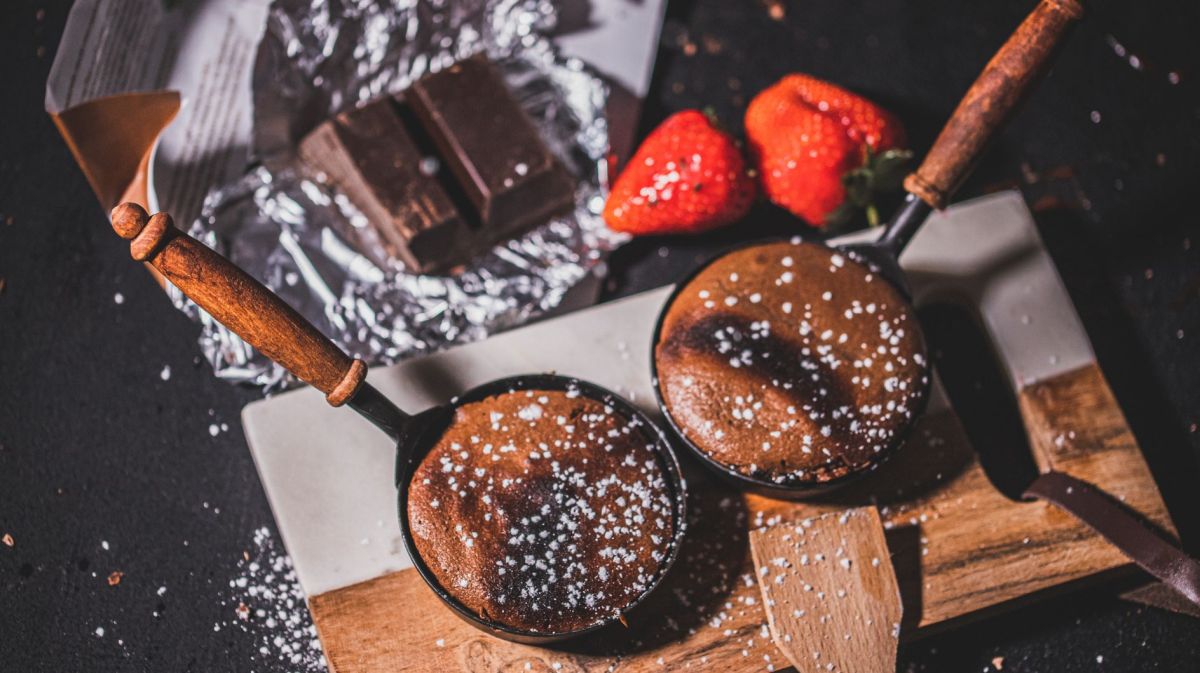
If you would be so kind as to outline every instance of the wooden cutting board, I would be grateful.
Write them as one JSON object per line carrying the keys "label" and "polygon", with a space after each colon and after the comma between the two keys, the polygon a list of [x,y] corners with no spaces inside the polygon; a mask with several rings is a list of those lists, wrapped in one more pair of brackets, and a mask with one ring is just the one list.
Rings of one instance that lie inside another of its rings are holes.
{"label": "wooden cutting board", "polygon": [[[749,529],[875,503],[881,512],[904,606],[902,637],[911,637],[1128,566],[1117,551],[1069,516],[1042,502],[1012,502],[992,486],[937,383],[932,400],[907,446],[883,468],[822,502],[795,504],[739,494],[698,469],[690,470],[691,529],[673,573],[622,630],[552,650],[492,639],[457,619],[424,585],[405,556],[396,520],[392,446],[382,434],[347,411],[330,409],[312,389],[298,390],[247,406],[243,416],[248,440],[282,535],[304,587],[329,664],[335,673],[414,671],[505,671],[780,670],[789,665],[771,641],[749,553]],[[1004,193],[969,202],[932,216],[903,257],[918,303],[953,298],[976,309],[1016,393],[1036,462],[1097,484],[1168,531],[1174,531],[1157,488],[1096,361],[1077,315],[1018,193]],[[657,417],[649,374],[651,327],[670,288],[664,288],[496,336],[481,342],[371,372],[371,381],[404,408],[419,409],[498,376],[551,370],[586,378],[624,395]]]}

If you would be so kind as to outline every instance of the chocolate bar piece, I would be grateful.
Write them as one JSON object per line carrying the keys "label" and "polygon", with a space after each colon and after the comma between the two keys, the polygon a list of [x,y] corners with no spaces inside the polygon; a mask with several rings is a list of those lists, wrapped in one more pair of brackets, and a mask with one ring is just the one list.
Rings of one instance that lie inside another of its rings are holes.
{"label": "chocolate bar piece", "polygon": [[574,201],[574,180],[545,145],[530,120],[521,109],[496,70],[484,56],[474,56],[415,82],[407,93],[407,101],[478,214],[483,226],[494,239],[510,236],[568,209]]}
{"label": "chocolate bar piece", "polygon": [[[574,202],[574,179],[548,149],[491,64],[482,56],[462,61],[415,83],[402,100],[386,97],[326,121],[300,142],[301,159],[326,174],[365,216],[388,256],[402,260],[410,268],[420,272],[441,270],[467,260],[471,255],[569,209]],[[360,247],[370,255],[372,242],[360,234]]]}
{"label": "chocolate bar piece", "polygon": [[323,123],[302,140],[299,151],[303,160],[327,175],[368,219],[388,255],[403,261],[408,268],[421,272],[439,269],[462,261],[466,256],[472,232],[465,219],[430,170],[423,170],[423,158],[429,164],[405,129],[396,101],[389,97],[375,101],[361,108],[343,113]]}

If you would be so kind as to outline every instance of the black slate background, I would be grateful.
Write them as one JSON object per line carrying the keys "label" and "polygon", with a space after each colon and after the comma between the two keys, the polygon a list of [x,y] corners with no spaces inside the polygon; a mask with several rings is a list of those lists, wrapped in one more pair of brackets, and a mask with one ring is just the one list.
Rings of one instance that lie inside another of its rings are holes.
{"label": "black slate background", "polygon": [[[238,413],[258,393],[217,381],[198,357],[196,326],[174,310],[148,275],[129,260],[42,107],[44,83],[70,3],[9,0],[0,9],[0,357],[0,535],[11,534],[15,546],[0,546],[0,671],[284,671],[296,668],[258,654],[258,633],[212,626],[232,620],[228,586],[256,530],[272,519],[239,427]],[[1200,5],[1187,0],[1097,1],[1061,53],[1056,67],[965,187],[963,197],[1014,185],[1024,191],[1077,303],[1106,373],[1149,459],[1188,547],[1200,546],[1200,388],[1196,373],[1200,366],[1200,222],[1193,199],[1200,189]],[[676,109],[710,106],[733,128],[751,95],[790,70],[805,70],[866,93],[901,114],[917,150],[926,147],[982,65],[1033,4],[1030,0],[977,3],[925,0],[858,2],[815,0],[783,3],[672,1],[643,131]],[[1090,588],[904,646],[899,670],[989,671],[993,657],[1004,656],[1004,671],[1195,671],[1200,669],[1200,620],[1122,602],[1114,595],[1126,582]],[[731,240],[797,228],[779,212],[763,205],[742,225],[698,239],[642,239],[613,255],[606,295],[620,296],[672,281]],[[1011,401],[997,393],[977,341],[961,321],[936,310],[926,314],[939,358],[951,368],[956,403],[970,419],[1009,419]],[[587,20],[587,3],[571,2],[568,26]],[[126,574],[118,587],[104,581],[114,569]],[[210,438],[211,423],[227,423],[230,430]],[[167,382],[158,375],[165,364],[173,371]]]}

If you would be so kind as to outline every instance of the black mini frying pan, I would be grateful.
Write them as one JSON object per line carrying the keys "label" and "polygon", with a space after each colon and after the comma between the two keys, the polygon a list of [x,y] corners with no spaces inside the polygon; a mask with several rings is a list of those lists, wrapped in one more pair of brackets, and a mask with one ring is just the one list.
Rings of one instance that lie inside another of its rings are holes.
{"label": "black mini frying pan", "polygon": [[[481,385],[445,404],[411,415],[402,411],[365,381],[365,362],[348,356],[272,292],[220,255],[175,228],[169,215],[161,213],[151,217],[136,204],[121,204],[112,213],[113,227],[122,238],[129,239],[133,259],[149,263],[197,304],[248,343],[304,381],[323,392],[331,406],[347,405],[372,422],[396,442],[397,460],[395,476],[400,527],[408,554],[428,586],[465,621],[499,638],[532,644],[553,642],[592,632],[622,619],[652,592],[675,560],[685,528],[686,494],[681,469],[666,437],[651,420],[624,399],[596,385],[573,378],[543,374],[502,379]],[[670,544],[657,574],[636,599],[621,611],[585,628],[567,632],[533,632],[515,629],[487,618],[467,608],[442,587],[417,550],[408,520],[409,479],[452,421],[458,407],[504,393],[529,390],[568,391],[611,407],[617,416],[638,426],[656,459],[673,505]]]}
{"label": "black mini frying pan", "polygon": [[[944,208],[996,131],[1003,126],[1051,60],[1055,47],[1072,23],[1082,15],[1082,8],[1076,0],[1042,0],[991,60],[955,110],[917,171],[908,176],[904,184],[908,195],[876,241],[839,248],[850,259],[891,283],[899,292],[901,302],[911,302],[911,297],[897,258],[932,210]],[[687,424],[673,413],[662,387],[659,346],[665,342],[664,321],[691,281],[728,255],[752,251],[758,246],[778,245],[780,241],[739,246],[719,256],[678,284],[660,314],[653,334],[651,358],[656,396],[665,418],[684,444],[704,464],[738,486],[773,497],[793,499],[811,497],[836,489],[879,466],[902,445],[929,397],[928,376],[922,385],[918,396],[909,402],[910,413],[904,426],[868,462],[843,475],[828,479],[793,479],[782,482],[742,471],[723,463],[690,439]],[[825,247],[820,242],[803,242],[796,245]],[[919,333],[919,325],[913,320],[907,326]],[[921,345],[920,357],[924,357],[923,339],[917,339]],[[798,442],[797,435],[784,440]],[[870,273],[857,278],[870,278]]]}

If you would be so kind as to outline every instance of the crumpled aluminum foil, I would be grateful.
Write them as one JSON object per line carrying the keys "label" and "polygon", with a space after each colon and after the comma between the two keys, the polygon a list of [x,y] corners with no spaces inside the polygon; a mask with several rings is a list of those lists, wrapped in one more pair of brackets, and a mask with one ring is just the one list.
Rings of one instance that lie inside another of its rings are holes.
{"label": "crumpled aluminum foil", "polygon": [[[190,233],[227,256],[282,297],[348,352],[373,364],[386,363],[453,344],[481,339],[494,332],[516,325],[558,306],[567,290],[586,276],[624,238],[606,229],[600,216],[607,182],[606,85],[580,61],[560,56],[546,36],[556,17],[553,2],[521,0],[276,0],[272,7],[254,71],[254,152],[261,162],[235,182],[211,190]],[[379,265],[347,244],[346,227],[362,227],[365,220],[342,194],[306,174],[294,155],[297,140],[326,117],[366,101],[405,89],[413,80],[482,50],[489,54],[547,142],[579,180],[575,209],[519,238],[505,242],[449,277],[406,273],[401,264]],[[203,324],[200,345],[220,378],[256,384],[269,391],[289,385],[292,377],[216,322],[172,287],[168,289],[177,307]]]}

